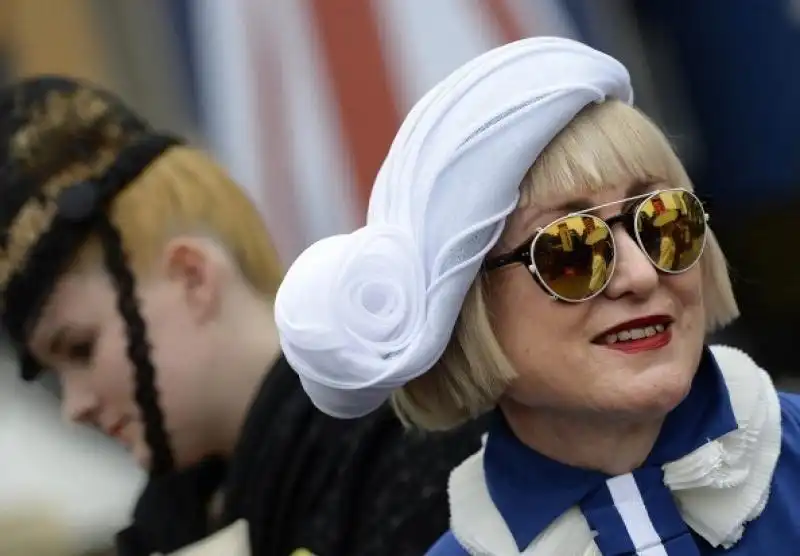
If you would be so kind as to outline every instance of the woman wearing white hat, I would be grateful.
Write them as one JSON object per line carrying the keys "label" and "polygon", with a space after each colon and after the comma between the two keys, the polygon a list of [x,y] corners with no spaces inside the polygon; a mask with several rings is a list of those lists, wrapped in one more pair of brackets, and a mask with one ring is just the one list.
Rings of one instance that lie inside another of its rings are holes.
{"label": "woman wearing white hat", "polygon": [[[495,412],[485,446],[452,473],[449,486],[452,530],[431,549],[430,555],[618,555],[795,554],[800,537],[800,398],[777,393],[765,371],[737,349],[704,345],[706,334],[738,316],[723,255],[707,224],[708,216],[662,132],[633,106],[628,71],[613,58],[567,39],[541,38],[512,43],[473,60],[436,86],[410,113],[391,148],[374,187],[366,226],[351,234],[321,240],[302,254],[288,272],[275,305],[284,352],[315,404],[331,415],[349,419],[372,411],[391,395],[403,420],[424,429],[447,429],[485,412]],[[664,235],[679,228],[688,238],[668,268],[659,261]],[[606,257],[605,279],[593,278],[594,252]],[[586,240],[607,229],[604,249]],[[658,226],[664,213],[680,226]]]}

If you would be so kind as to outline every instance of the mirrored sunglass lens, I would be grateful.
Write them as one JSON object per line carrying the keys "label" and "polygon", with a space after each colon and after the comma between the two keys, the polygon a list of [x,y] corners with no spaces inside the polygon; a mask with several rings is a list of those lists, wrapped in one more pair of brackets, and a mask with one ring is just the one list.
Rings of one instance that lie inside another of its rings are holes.
{"label": "mirrored sunglass lens", "polygon": [[705,212],[701,203],[692,193],[684,191],[667,191],[655,195],[643,202],[636,218],[636,229],[645,252],[657,268],[667,272],[680,272],[686,270],[698,260],[703,248],[706,230]]}
{"label": "mirrored sunglass lens", "polygon": [[571,301],[577,301],[589,298],[605,286],[610,276],[614,256],[611,232],[607,225],[601,219],[588,215],[575,215],[555,222],[544,229],[533,246],[532,258],[542,281],[556,295]]}

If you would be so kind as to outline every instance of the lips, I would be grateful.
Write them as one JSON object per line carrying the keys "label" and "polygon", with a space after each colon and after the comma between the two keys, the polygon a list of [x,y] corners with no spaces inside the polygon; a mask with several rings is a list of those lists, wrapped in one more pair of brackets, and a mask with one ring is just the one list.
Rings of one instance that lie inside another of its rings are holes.
{"label": "lips", "polygon": [[658,314],[656,315],[651,315],[623,322],[608,329],[595,337],[592,342],[598,344],[606,344],[606,338],[612,335],[621,333],[632,330],[658,326],[666,329],[674,320],[668,315]]}
{"label": "lips", "polygon": [[120,439],[121,436],[129,421],[126,419],[122,419],[113,425],[108,427],[104,427],[104,430],[107,435],[113,438]]}

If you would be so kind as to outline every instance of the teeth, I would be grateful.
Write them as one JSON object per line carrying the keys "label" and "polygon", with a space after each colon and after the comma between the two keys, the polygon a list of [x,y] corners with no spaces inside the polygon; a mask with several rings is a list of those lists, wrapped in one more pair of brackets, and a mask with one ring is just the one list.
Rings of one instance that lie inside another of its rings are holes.
{"label": "teeth", "polygon": [[635,328],[605,335],[603,339],[605,344],[614,344],[614,343],[640,339],[647,337],[651,337],[664,331],[667,327],[663,324],[657,324],[652,326],[648,326],[643,328]]}

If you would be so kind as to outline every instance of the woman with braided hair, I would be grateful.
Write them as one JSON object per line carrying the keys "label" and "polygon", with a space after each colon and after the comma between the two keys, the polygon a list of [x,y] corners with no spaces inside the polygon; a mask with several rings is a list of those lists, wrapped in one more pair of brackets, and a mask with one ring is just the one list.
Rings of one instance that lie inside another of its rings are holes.
{"label": "woman with braided hair", "polygon": [[4,326],[19,353],[23,378],[32,380],[44,369],[53,371],[61,384],[65,416],[98,428],[127,447],[151,477],[135,509],[133,524],[118,536],[119,556],[166,554],[200,542],[223,543],[226,555],[285,556],[300,549],[324,556],[371,554],[418,555],[447,528],[446,479],[449,469],[479,446],[480,425],[431,439],[407,435],[389,408],[352,423],[331,419],[315,409],[280,353],[271,302],[282,275],[275,254],[257,211],[236,184],[205,154],[153,129],[110,94],[88,85],[55,76],[24,81],[0,92],[0,196],[0,279]]}

